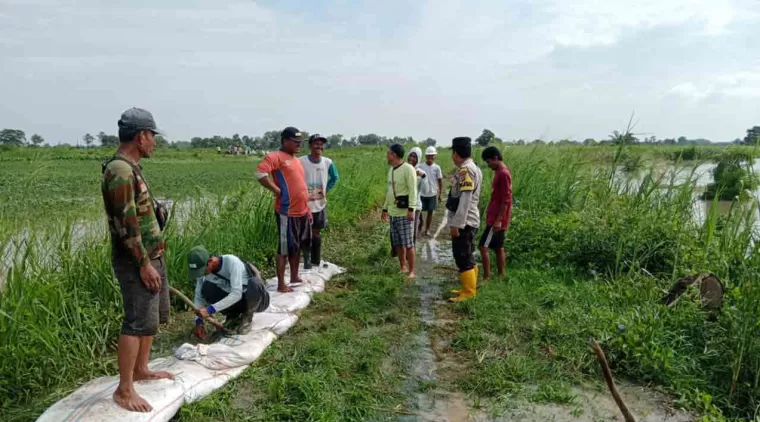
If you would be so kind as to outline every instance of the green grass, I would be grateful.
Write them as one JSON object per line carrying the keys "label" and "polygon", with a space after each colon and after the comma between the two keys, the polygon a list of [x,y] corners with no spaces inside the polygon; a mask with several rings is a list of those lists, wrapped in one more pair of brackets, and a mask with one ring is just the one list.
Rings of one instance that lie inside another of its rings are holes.
{"label": "green grass", "polygon": [[[509,279],[492,281],[473,301],[454,307],[458,315],[453,346],[467,369],[458,372],[454,384],[473,399],[519,397],[535,402],[575,403],[571,386],[599,377],[598,365],[586,345],[589,335],[600,341],[617,376],[668,390],[684,405],[712,417],[753,418],[760,403],[760,292],[757,288],[760,260],[756,244],[757,203],[749,197],[734,203],[726,215],[713,206],[702,224],[692,218],[692,201],[699,194],[693,181],[676,181],[660,168],[668,160],[687,170],[724,150],[634,146],[625,148],[532,146],[504,148],[505,160],[512,170],[516,203],[508,239]],[[386,167],[383,148],[358,148],[326,153],[336,159],[342,179],[331,200],[331,229],[326,236],[327,258],[349,266],[350,271],[316,299],[295,328],[276,343],[245,374],[207,400],[182,408],[179,420],[301,420],[396,419],[392,410],[409,403],[403,389],[408,334],[417,330],[409,291],[393,275],[395,266],[387,255],[387,234],[382,226],[364,221],[384,192]],[[0,411],[4,419],[29,419],[90,377],[116,373],[113,353],[120,323],[120,296],[111,272],[105,230],[81,239],[74,229],[81,220],[100,220],[99,161],[107,151],[3,152],[0,185],[9,187],[0,206],[0,236],[33,245],[18,257],[0,298],[0,346],[6,358],[0,362]],[[237,254],[271,270],[274,232],[270,197],[251,181],[256,159],[220,157],[209,151],[159,151],[145,171],[157,195],[182,200],[189,217],[179,226],[175,220],[169,225],[167,259],[171,283],[189,292],[184,261],[188,249],[199,242],[214,251]],[[669,310],[658,304],[663,291],[683,275],[710,271],[727,285],[726,303],[715,321],[709,320],[696,301],[685,299]],[[636,172],[642,183],[629,186],[619,170]],[[443,151],[438,160],[448,175],[452,165]],[[732,149],[754,158],[756,150],[745,147]],[[492,172],[484,167],[484,186],[490,186]],[[53,222],[51,216],[66,216],[68,223]],[[29,237],[18,236],[27,226],[33,228]],[[488,189],[484,189],[481,204],[486,209]]]}
{"label": "green grass", "polygon": [[[0,412],[23,419],[40,413],[48,405],[85,381],[97,376],[116,373],[114,349],[121,323],[121,296],[110,266],[110,246],[103,221],[103,229],[74,240],[75,220],[48,221],[37,227],[27,239],[13,240],[27,246],[24,254],[16,257],[0,296],[0,347],[5,358],[0,363]],[[193,245],[203,244],[213,252],[235,254],[256,263],[271,276],[276,242],[271,195],[242,179],[235,187],[218,190],[214,196],[198,195],[185,199],[183,190],[153,191],[160,195],[183,200],[187,216],[181,226],[176,218],[167,227],[167,264],[170,283],[189,294],[193,288],[186,275],[186,254]],[[330,217],[332,228],[324,234],[329,243],[332,230],[352,228],[384,195],[385,157],[372,151],[357,151],[344,161],[335,156],[343,180],[330,199],[332,211]],[[163,164],[165,173],[180,181],[195,180],[212,190],[218,180],[197,172],[198,165],[177,166],[174,162],[156,163],[156,170]],[[231,160],[217,165],[236,166],[239,173],[253,173],[253,162]],[[325,253],[325,258],[341,262],[342,252]],[[77,174],[72,168],[56,167],[66,175]],[[146,176],[151,178],[150,167],[146,166]]]}
{"label": "green grass", "polygon": [[360,237],[356,231],[343,232],[351,238],[345,243],[327,243],[327,247],[352,251],[342,261],[352,269],[350,273],[331,280],[325,293],[315,295],[312,303],[292,329],[275,343],[243,374],[205,400],[183,407],[175,419],[181,421],[234,420],[300,420],[323,421],[352,420],[396,420],[385,410],[407,405],[408,399],[402,392],[403,373],[407,364],[404,346],[410,333],[418,330],[416,315],[417,302],[396,272],[396,264],[388,258],[368,261],[369,256],[387,254],[387,248],[383,242],[388,232],[382,224],[363,224]]}

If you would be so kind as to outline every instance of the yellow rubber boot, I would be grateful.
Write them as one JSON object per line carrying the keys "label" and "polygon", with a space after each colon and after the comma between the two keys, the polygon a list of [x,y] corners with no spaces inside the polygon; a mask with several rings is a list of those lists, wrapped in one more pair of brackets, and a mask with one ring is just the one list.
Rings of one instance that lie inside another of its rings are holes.
{"label": "yellow rubber boot", "polygon": [[[452,294],[459,295],[461,291],[461,289],[451,289],[450,291]],[[462,286],[462,273],[458,273],[459,283],[460,281],[460,286]]]}
{"label": "yellow rubber boot", "polygon": [[449,299],[454,302],[460,302],[471,298],[476,295],[477,281],[477,272],[475,269],[471,269],[460,274],[460,280],[462,287],[458,297]]}
{"label": "yellow rubber boot", "polygon": [[[474,269],[476,282],[479,275],[479,268],[477,265],[472,269]],[[460,294],[461,290],[462,289],[452,289],[450,290],[452,294]],[[460,285],[461,283],[461,276],[460,278]]]}

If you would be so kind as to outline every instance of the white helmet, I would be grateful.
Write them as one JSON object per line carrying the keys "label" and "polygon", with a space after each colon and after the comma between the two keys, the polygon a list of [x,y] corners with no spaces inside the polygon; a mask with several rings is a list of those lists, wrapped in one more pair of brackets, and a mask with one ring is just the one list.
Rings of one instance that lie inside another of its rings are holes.
{"label": "white helmet", "polygon": [[437,151],[435,147],[433,146],[428,146],[426,149],[425,155],[437,155]]}

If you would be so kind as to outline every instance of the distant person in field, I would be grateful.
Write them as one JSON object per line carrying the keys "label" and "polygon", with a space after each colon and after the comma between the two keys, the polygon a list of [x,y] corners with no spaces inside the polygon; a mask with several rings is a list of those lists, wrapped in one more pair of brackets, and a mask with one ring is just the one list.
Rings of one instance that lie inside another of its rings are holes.
{"label": "distant person in field", "polygon": [[486,228],[480,239],[479,246],[484,272],[483,281],[486,282],[491,276],[490,254],[489,249],[494,251],[496,255],[498,272],[499,276],[504,276],[506,257],[504,247],[505,236],[508,229],[511,216],[512,200],[512,185],[510,171],[503,161],[501,153],[498,148],[492,146],[485,149],[482,153],[482,158],[494,172],[491,190],[491,196],[486,213]]}
{"label": "distant person in field", "polygon": [[125,315],[118,344],[119,385],[113,395],[114,402],[132,412],[151,412],[153,407],[134,390],[133,381],[175,378],[169,372],[153,372],[147,367],[153,338],[157,333],[159,324],[168,322],[169,308],[169,293],[165,270],[164,252],[165,246],[162,229],[166,216],[160,212],[156,213],[156,205],[140,166],[141,159],[151,157],[156,143],[154,138],[159,132],[151,112],[134,107],[124,112],[118,122],[120,144],[114,156],[103,164],[102,195],[111,238],[113,270],[120,286]]}
{"label": "distant person in field", "polygon": [[327,210],[327,193],[334,188],[339,179],[337,168],[332,160],[322,155],[326,138],[318,134],[314,134],[309,139],[310,154],[299,158],[304,168],[309,197],[308,206],[312,216],[312,239],[310,249],[304,249],[303,253],[304,259],[304,269],[311,269],[313,264],[320,266],[321,262],[321,230],[327,228],[328,223]]}
{"label": "distant person in field", "polygon": [[202,246],[196,246],[189,251],[188,258],[188,278],[196,283],[194,302],[195,307],[200,309],[193,334],[202,339],[206,338],[204,319],[219,312],[227,318],[225,325],[238,334],[247,334],[250,330],[253,316],[255,312],[263,312],[269,305],[270,298],[260,274],[257,268],[234,255],[229,254],[216,256],[212,255]]}
{"label": "distant person in field", "polygon": [[[427,176],[427,183],[422,185],[423,189],[421,192],[421,209],[423,217],[424,233],[426,236],[430,236],[430,229],[432,222],[432,217],[434,212],[437,208],[437,204],[442,200],[443,188],[443,174],[439,165],[434,162],[437,156],[437,152],[435,146],[428,146],[425,152],[425,162],[420,164],[418,168],[425,172]],[[427,213],[427,219],[424,218],[424,213]]]}
{"label": "distant person in field", "polygon": [[480,214],[478,206],[483,174],[471,158],[472,149],[470,137],[457,137],[452,140],[452,159],[457,168],[446,204],[448,212],[448,220],[452,241],[452,248],[453,256],[459,272],[461,289],[451,291],[459,296],[450,300],[456,302],[466,300],[476,295],[478,269],[474,257],[474,237],[480,222]]}
{"label": "distant person in field", "polygon": [[302,134],[296,127],[287,127],[281,133],[281,150],[267,154],[256,169],[256,177],[261,184],[275,195],[275,216],[278,229],[277,271],[278,285],[278,292],[293,292],[292,288],[284,282],[286,264],[289,260],[291,274],[291,284],[303,283],[299,276],[299,265],[301,249],[309,249],[311,240],[311,213],[308,206],[308,194],[303,165],[296,155],[300,150],[303,139]]}
{"label": "distant person in field", "polygon": [[427,177],[426,173],[418,168],[422,152],[420,148],[414,146],[410,151],[407,157],[407,162],[415,168],[417,179],[417,188],[418,196],[415,209],[414,234],[414,242],[416,245],[416,240],[421,234],[421,200],[420,193],[427,183]]}
{"label": "distant person in field", "polygon": [[415,169],[403,160],[404,156],[404,147],[398,144],[393,144],[386,153],[388,163],[391,167],[388,172],[387,181],[387,191],[381,218],[384,223],[390,221],[391,243],[397,254],[400,264],[401,272],[407,274],[411,279],[415,278],[415,255],[413,234],[415,211],[417,199],[417,178]]}

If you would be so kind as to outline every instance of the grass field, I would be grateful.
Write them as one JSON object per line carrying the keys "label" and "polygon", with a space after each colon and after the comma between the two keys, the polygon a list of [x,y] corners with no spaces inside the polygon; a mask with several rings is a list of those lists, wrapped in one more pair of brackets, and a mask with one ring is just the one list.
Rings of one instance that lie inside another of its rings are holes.
{"label": "grass field", "polygon": [[[489,282],[474,301],[447,308],[455,320],[449,352],[466,368],[450,375],[451,386],[479,405],[499,409],[514,400],[572,403],[571,385],[600,380],[598,366],[587,346],[589,335],[599,339],[617,376],[668,391],[680,405],[712,420],[753,418],[760,403],[760,291],[756,288],[760,264],[755,243],[756,200],[748,198],[723,213],[714,205],[702,223],[692,216],[696,185],[669,178],[660,168],[673,162],[688,169],[724,153],[723,149],[626,147],[505,147],[505,160],[512,170],[516,204],[508,240],[508,278]],[[331,228],[326,238],[326,257],[350,270],[318,296],[295,328],[275,344],[244,374],[212,397],[180,410],[179,420],[242,420],[256,408],[255,420],[396,420],[410,403],[408,395],[426,386],[408,387],[407,351],[414,334],[420,331],[417,291],[397,276],[387,251],[387,227],[378,223],[375,203],[383,198],[386,166],[383,148],[354,148],[327,152],[337,163],[342,178],[330,200]],[[25,253],[15,258],[0,297],[0,420],[29,420],[88,378],[116,373],[114,349],[120,323],[120,295],[112,274],[99,190],[100,160],[109,155],[108,150],[64,151],[1,151],[0,239],[6,252],[23,244]],[[252,181],[257,158],[224,157],[210,151],[159,150],[144,168],[157,196],[180,201],[184,218],[169,225],[167,254],[170,282],[186,291],[185,253],[199,242],[214,251],[237,254],[255,262],[271,274],[274,231],[270,197]],[[725,283],[728,293],[721,313],[711,321],[695,300],[684,300],[669,310],[658,303],[663,292],[680,276],[711,271]],[[190,328],[180,312],[155,347],[163,353]],[[634,186],[617,176],[621,170],[639,173]],[[85,235],[72,235],[88,220],[95,228]],[[444,152],[438,158],[447,173],[452,166]],[[490,184],[491,171],[484,167],[485,184]],[[453,273],[444,271],[440,277],[453,280]]]}

